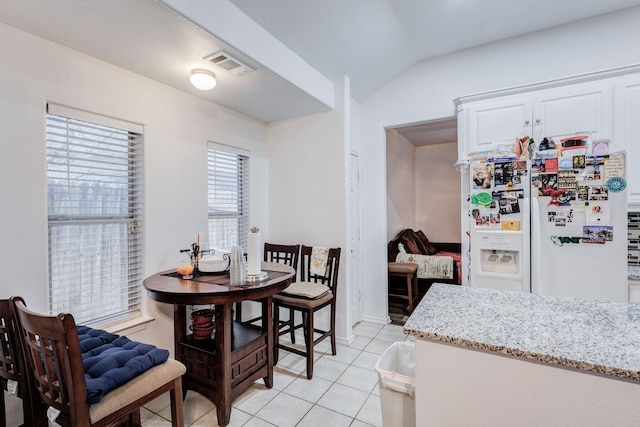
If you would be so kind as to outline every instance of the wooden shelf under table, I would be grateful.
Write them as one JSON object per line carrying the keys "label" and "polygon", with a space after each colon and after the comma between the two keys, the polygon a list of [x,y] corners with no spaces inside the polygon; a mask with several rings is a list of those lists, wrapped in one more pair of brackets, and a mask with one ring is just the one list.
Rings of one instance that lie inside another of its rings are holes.
{"label": "wooden shelf under table", "polygon": [[[267,363],[267,336],[258,328],[242,324],[238,322],[233,322],[231,348],[231,377],[232,399],[234,399],[247,389],[251,384],[257,380],[268,376]],[[216,374],[216,367],[219,362],[215,350],[215,339],[196,340],[190,333],[180,344],[178,359],[187,366],[187,372],[183,377],[183,388],[194,390],[215,402],[217,389]]]}

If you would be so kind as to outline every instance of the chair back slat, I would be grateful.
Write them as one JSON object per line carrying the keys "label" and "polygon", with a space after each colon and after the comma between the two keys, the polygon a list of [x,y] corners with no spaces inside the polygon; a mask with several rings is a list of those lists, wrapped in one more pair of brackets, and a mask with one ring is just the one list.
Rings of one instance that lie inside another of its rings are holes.
{"label": "chair back slat", "polygon": [[89,406],[87,402],[87,392],[81,353],[75,322],[71,314],[60,314],[56,316],[44,315],[28,310],[21,298],[12,298],[18,321],[18,329],[23,340],[29,380],[36,388],[40,397],[46,405],[54,408],[62,412],[56,422],[62,425],[81,425],[83,420],[89,420]]}
{"label": "chair back slat", "polygon": [[[285,264],[290,266],[297,271],[300,249],[300,244],[292,245],[273,244],[265,242],[264,247],[264,261],[269,262],[273,262]],[[295,276],[291,279],[295,283]]]}
{"label": "chair back slat", "polygon": [[18,395],[22,397],[21,382],[21,356],[19,350],[20,349],[17,339],[16,324],[11,307],[10,301],[8,300],[0,300],[0,380],[4,389],[7,390],[7,380],[15,381],[19,383]]}

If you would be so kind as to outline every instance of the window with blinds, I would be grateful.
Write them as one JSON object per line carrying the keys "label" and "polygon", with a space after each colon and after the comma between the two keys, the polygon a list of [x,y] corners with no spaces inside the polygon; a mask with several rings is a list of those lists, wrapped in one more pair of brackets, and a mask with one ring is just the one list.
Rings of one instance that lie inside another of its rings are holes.
{"label": "window with blinds", "polygon": [[142,127],[124,122],[120,126],[112,119],[49,104],[46,120],[49,264],[49,313],[71,312],[78,323],[103,323],[138,314],[141,302],[142,234]]}
{"label": "window with blinds", "polygon": [[209,244],[210,248],[230,250],[234,246],[241,246],[243,251],[247,251],[247,236],[249,229],[249,164],[249,159],[245,152],[217,144],[210,143],[208,147],[208,232]]}

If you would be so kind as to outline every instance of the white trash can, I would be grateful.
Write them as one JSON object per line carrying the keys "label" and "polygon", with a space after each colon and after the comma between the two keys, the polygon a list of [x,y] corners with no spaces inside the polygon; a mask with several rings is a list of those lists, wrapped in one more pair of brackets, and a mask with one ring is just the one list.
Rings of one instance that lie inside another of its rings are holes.
{"label": "white trash can", "polygon": [[375,368],[378,374],[383,423],[383,427],[412,427],[416,425],[415,412],[415,344],[411,342],[395,342],[383,353],[376,364]]}

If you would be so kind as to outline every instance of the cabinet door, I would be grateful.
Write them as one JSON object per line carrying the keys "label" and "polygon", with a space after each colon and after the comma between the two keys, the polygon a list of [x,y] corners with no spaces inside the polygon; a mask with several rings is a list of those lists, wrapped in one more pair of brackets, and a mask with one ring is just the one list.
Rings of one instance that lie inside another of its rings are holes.
{"label": "cabinet door", "polygon": [[534,94],[533,111],[534,140],[539,141],[545,137],[553,137],[558,143],[560,138],[580,133],[587,133],[594,139],[612,139],[612,93],[610,83],[597,82],[577,84],[565,87],[550,89]]}
{"label": "cabinet door", "polygon": [[636,76],[631,78],[627,78],[618,82],[615,86],[614,119],[614,137],[613,144],[616,150],[620,149],[625,150],[627,154],[626,161],[627,196],[629,205],[636,208],[640,207],[640,169],[636,165],[640,165],[640,144],[639,140],[640,134],[640,76]]}
{"label": "cabinet door", "polygon": [[465,115],[468,124],[465,142],[466,154],[473,152],[491,150],[500,145],[515,143],[516,139],[525,136],[531,136],[531,126],[532,108],[531,97],[510,97],[490,102],[480,102],[470,105]]}

